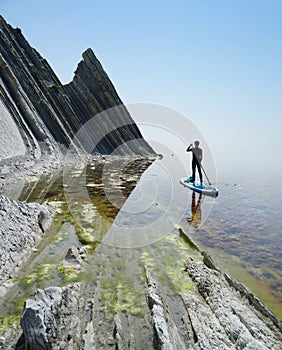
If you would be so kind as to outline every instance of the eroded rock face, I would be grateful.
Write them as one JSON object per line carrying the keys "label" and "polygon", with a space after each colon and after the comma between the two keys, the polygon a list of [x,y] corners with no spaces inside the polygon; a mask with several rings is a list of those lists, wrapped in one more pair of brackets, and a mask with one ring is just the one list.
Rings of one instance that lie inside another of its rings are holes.
{"label": "eroded rock face", "polygon": [[201,348],[210,349],[226,348],[247,349],[277,349],[281,348],[282,340],[281,332],[282,326],[275,316],[260,302],[260,304],[249,302],[256,297],[245,287],[239,283],[234,281],[228,276],[217,270],[211,269],[203,264],[198,264],[190,258],[187,260],[186,264],[189,275],[196,284],[200,295],[182,295],[183,300],[190,318],[192,326],[197,337],[197,342]]}
{"label": "eroded rock face", "polygon": [[[100,130],[101,134],[105,136],[102,140],[97,140],[97,146],[87,152],[97,152],[105,154],[109,154],[120,145],[125,145],[116,153],[131,155],[140,154],[145,155],[154,153],[150,146],[144,141],[136,125],[123,104],[110,80],[90,48],[83,53],[83,59],[79,64],[73,80],[70,84],[63,86],[45,59],[41,57],[39,53],[29,45],[19,29],[14,29],[0,16],[0,87],[1,115],[5,116],[5,126],[2,122],[6,134],[12,131],[18,148],[17,154],[26,153],[38,158],[43,154],[51,154],[58,157],[65,148],[69,146],[74,136],[83,124],[99,113],[109,108],[119,105],[123,106],[118,113],[106,113],[102,119],[98,119],[94,129]],[[18,133],[13,132],[14,123],[17,127]],[[90,137],[94,138],[99,136],[91,132]],[[11,154],[0,153],[3,158]],[[0,140],[0,149],[5,146]],[[108,130],[115,130],[108,134]],[[82,145],[76,145],[78,149]]]}
{"label": "eroded rock face", "polygon": [[0,130],[0,159],[4,159],[13,157],[17,156],[21,156],[25,154],[25,145],[18,129],[14,121],[10,116],[2,101],[0,99],[0,121],[1,125]]}
{"label": "eroded rock face", "polygon": [[166,294],[165,289],[159,282],[152,271],[145,267],[145,280],[144,291],[147,303],[147,311],[144,317],[136,317],[126,311],[118,312],[110,317],[102,302],[99,284],[91,285],[86,285],[78,283],[61,288],[49,288],[37,291],[33,300],[26,301],[21,323],[23,330],[23,336],[19,339],[16,349],[107,349],[113,348],[118,349],[189,349],[193,350],[204,349],[214,350],[223,349],[281,349],[282,340],[281,329],[281,324],[264,305],[250,304],[251,293],[245,289],[243,294],[237,282],[233,281],[217,269],[208,268],[205,264],[196,262],[190,258],[186,262],[188,274],[194,283],[196,288],[194,292],[177,294],[173,296]]}
{"label": "eroded rock face", "polygon": [[[34,203],[30,204],[23,202],[19,202],[10,200],[4,196],[0,196],[0,254],[1,258],[0,263],[0,283],[2,284],[9,279],[14,277],[18,270],[22,268],[32,252],[32,250],[39,242],[42,236],[51,224],[54,213],[54,209],[48,205],[42,205]],[[0,294],[3,293],[5,288],[1,287]]]}
{"label": "eroded rock face", "polygon": [[[101,298],[99,286],[97,285],[88,286],[80,283],[75,284],[61,288],[48,288],[44,290],[39,290],[35,293],[34,300],[30,300],[26,301],[22,318],[21,323],[23,330],[23,334],[16,345],[16,349],[71,349],[108,349],[112,348],[121,349],[140,348],[141,343],[146,348],[146,344],[149,344],[148,333],[149,324],[145,324],[144,320],[133,316],[125,312],[118,312],[113,320],[109,315],[101,303]],[[140,345],[136,335],[142,332],[139,336],[142,340]]]}

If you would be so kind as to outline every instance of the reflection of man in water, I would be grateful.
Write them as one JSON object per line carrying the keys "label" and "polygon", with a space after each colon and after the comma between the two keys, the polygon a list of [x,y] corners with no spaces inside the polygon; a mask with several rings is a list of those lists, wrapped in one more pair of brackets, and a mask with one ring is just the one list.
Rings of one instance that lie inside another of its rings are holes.
{"label": "reflection of man in water", "polygon": [[202,156],[202,150],[199,146],[200,142],[199,141],[195,141],[194,143],[195,147],[193,147],[193,144],[190,144],[186,151],[188,152],[192,152],[193,153],[192,164],[192,177],[191,182],[195,183],[195,174],[196,166],[199,174],[201,184],[201,186],[203,181],[202,176],[201,166]]}
{"label": "reflection of man in water", "polygon": [[196,195],[194,191],[192,193],[191,212],[191,218],[187,218],[187,220],[191,226],[197,229],[198,227],[201,223],[202,216],[201,213],[201,206],[202,194],[200,193],[196,204]]}

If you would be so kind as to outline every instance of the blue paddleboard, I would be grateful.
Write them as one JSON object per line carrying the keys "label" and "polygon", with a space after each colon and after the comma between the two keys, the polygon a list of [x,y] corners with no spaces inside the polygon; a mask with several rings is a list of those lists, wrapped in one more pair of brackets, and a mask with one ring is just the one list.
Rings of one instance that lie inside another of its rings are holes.
{"label": "blue paddleboard", "polygon": [[198,182],[192,183],[194,182],[189,182],[189,178],[188,180],[187,177],[184,177],[180,179],[180,183],[184,186],[198,193],[202,193],[204,195],[215,197],[219,196],[218,195],[218,189],[215,187],[211,185],[202,184],[204,185],[202,185]]}

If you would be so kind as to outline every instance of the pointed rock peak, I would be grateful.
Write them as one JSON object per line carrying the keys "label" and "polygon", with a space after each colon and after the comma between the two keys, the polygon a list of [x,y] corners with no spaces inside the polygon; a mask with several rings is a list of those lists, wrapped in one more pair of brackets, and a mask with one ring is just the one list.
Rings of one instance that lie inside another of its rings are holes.
{"label": "pointed rock peak", "polygon": [[103,68],[100,62],[95,55],[92,49],[90,48],[89,48],[85,51],[84,51],[82,55],[84,63],[88,66],[94,67],[98,70],[103,70]]}
{"label": "pointed rock peak", "polygon": [[90,48],[83,52],[82,57],[83,58],[79,63],[76,70],[75,69],[73,81],[79,84],[83,81],[83,84],[88,86],[93,93],[97,93],[95,91],[97,88],[96,84],[101,84],[108,88],[111,86],[111,83],[108,76],[99,60],[97,58],[91,48]]}
{"label": "pointed rock peak", "polygon": [[91,59],[97,60],[97,59],[92,49],[90,48],[86,49],[83,53],[82,56],[84,60]]}

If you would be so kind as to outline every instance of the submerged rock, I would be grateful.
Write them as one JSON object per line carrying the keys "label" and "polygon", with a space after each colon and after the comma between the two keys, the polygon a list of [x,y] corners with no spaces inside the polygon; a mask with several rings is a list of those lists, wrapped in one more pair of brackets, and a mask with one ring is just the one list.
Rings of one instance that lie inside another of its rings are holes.
{"label": "submerged rock", "polygon": [[138,340],[136,335],[143,331],[143,337],[147,336],[148,332],[148,324],[144,326],[144,321],[125,312],[117,313],[112,319],[104,308],[101,301],[100,289],[98,285],[89,286],[78,283],[61,288],[48,288],[44,290],[39,290],[35,293],[34,300],[27,300],[25,304],[21,324],[23,330],[23,334],[18,341],[15,347],[17,349],[67,349],[108,349],[112,348],[121,349],[142,348],[141,343],[146,349],[147,338],[144,344]]}
{"label": "submerged rock", "polygon": [[138,317],[125,310],[116,312],[115,315],[109,314],[102,301],[99,283],[92,285],[86,285],[78,283],[61,288],[49,288],[37,291],[33,300],[28,300],[25,305],[21,322],[23,333],[15,349],[27,348],[32,349],[108,349],[112,348],[119,349],[186,349],[194,350],[205,349],[209,350],[228,349],[281,349],[282,339],[281,324],[262,303],[258,308],[256,304],[250,303],[252,294],[245,289],[243,294],[237,283],[220,271],[208,267],[189,258],[186,263],[187,271],[187,280],[191,278],[195,285],[195,290],[190,293],[182,293],[171,296],[157,279],[153,272],[146,268],[144,291],[147,303],[147,310],[144,317]]}
{"label": "submerged rock", "polygon": [[59,269],[62,273],[67,274],[77,271],[81,270],[82,266],[85,264],[84,260],[87,256],[87,252],[86,248],[82,247],[70,247],[68,251],[66,256],[62,264]]}

